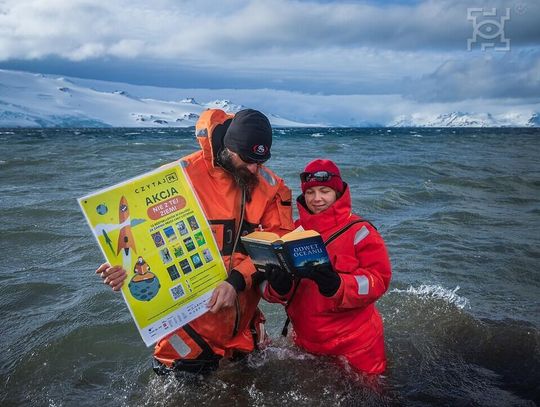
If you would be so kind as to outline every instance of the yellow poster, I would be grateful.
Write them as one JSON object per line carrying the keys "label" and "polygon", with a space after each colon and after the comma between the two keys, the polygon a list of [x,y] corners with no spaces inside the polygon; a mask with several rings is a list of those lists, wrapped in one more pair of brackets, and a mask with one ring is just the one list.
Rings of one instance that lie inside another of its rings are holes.
{"label": "yellow poster", "polygon": [[227,274],[212,232],[182,167],[177,163],[173,163],[138,177],[77,199],[106,259],[112,265],[122,265],[128,275],[122,289],[123,296],[146,345],[150,345],[207,311],[206,304],[217,284],[226,278]]}

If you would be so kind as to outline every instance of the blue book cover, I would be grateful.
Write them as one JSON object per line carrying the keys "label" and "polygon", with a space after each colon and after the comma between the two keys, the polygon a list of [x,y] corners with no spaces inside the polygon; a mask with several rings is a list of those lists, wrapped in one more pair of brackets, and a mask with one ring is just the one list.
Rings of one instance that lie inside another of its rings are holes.
{"label": "blue book cover", "polygon": [[299,239],[301,240],[283,241],[278,243],[278,247],[275,246],[275,249],[283,252],[286,259],[289,263],[291,268],[295,271],[307,271],[314,266],[322,264],[329,264],[330,260],[325,246],[321,236],[317,234],[317,235]]}
{"label": "blue book cover", "polygon": [[266,265],[273,264],[286,269],[291,273],[299,271],[303,271],[319,264],[330,263],[329,257],[323,241],[321,237],[317,232],[310,230],[306,231],[302,230],[290,232],[280,237],[277,234],[269,232],[254,232],[241,238],[244,246],[258,270],[264,271]]}

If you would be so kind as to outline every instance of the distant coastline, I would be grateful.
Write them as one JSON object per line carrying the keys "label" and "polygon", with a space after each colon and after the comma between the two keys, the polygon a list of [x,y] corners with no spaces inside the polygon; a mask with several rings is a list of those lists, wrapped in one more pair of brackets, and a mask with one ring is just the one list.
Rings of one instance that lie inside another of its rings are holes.
{"label": "distant coastline", "polygon": [[[235,112],[247,107],[256,108],[266,113],[275,128],[493,128],[521,128],[540,127],[540,106],[534,105],[519,109],[512,108],[500,113],[455,111],[445,112],[421,111],[395,115],[389,113],[385,120],[379,117],[369,118],[364,117],[361,110],[371,97],[380,99],[382,95],[310,95],[265,89],[256,90],[170,89],[56,76],[15,71],[0,70],[0,128],[188,128],[194,126],[201,112],[209,108],[220,108],[227,112]],[[313,104],[309,114],[302,111],[308,102]],[[223,95],[238,98],[235,102],[228,98],[215,99]],[[412,109],[415,105],[412,101],[404,104]],[[393,96],[386,96],[390,107]]]}

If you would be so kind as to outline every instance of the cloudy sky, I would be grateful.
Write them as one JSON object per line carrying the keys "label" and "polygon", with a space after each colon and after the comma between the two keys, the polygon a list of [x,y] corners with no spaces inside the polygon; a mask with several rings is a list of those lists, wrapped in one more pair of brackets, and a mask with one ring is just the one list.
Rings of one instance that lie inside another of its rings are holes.
{"label": "cloudy sky", "polygon": [[[491,112],[540,110],[540,0],[492,1],[431,0],[345,1],[226,0],[222,1],[143,0],[0,0],[0,69],[10,69],[174,88],[203,88],[216,90],[216,95],[227,96],[223,89],[249,90],[268,89],[268,94],[281,95],[302,104],[310,100],[330,99],[335,107],[358,105],[347,114],[362,116],[366,120],[384,120],[393,115],[421,110],[436,112],[460,109]],[[263,100],[244,99],[233,102],[270,103]],[[238,98],[245,93],[229,92]]]}

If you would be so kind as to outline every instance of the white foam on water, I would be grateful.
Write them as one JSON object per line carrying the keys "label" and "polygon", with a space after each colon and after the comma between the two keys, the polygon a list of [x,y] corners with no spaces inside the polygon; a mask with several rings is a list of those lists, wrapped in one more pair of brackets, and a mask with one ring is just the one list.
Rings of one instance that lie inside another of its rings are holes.
{"label": "white foam on water", "polygon": [[424,298],[432,298],[444,300],[445,302],[453,304],[459,308],[462,309],[469,305],[469,300],[456,294],[460,287],[456,286],[453,290],[445,288],[439,285],[421,285],[418,287],[409,286],[406,290],[398,289],[392,289],[390,292],[404,293],[413,295]]}
{"label": "white foam on water", "polygon": [[250,354],[247,359],[248,365],[252,368],[259,368],[265,365],[272,360],[313,360],[317,357],[313,355],[296,348],[281,347],[272,345],[273,346],[268,346],[261,351]]}
{"label": "white foam on water", "polygon": [[265,396],[264,392],[257,388],[257,386],[253,383],[247,388],[245,388],[250,400],[252,400],[253,405],[257,406],[264,405],[265,405]]}
{"label": "white foam on water", "polygon": [[267,357],[272,359],[283,360],[312,360],[317,358],[314,355],[307,353],[296,348],[287,348],[272,346],[268,346],[265,350]]}
{"label": "white foam on water", "polygon": [[311,137],[317,138],[324,137],[324,134],[320,133],[314,133],[310,135],[312,136]]}

